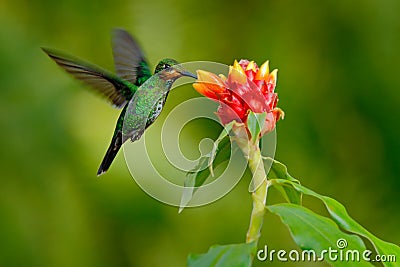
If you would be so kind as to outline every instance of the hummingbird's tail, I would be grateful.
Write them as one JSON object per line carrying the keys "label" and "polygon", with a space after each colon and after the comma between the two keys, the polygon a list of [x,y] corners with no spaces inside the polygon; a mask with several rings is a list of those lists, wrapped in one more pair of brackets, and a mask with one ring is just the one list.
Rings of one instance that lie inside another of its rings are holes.
{"label": "hummingbird's tail", "polygon": [[107,151],[99,168],[97,174],[99,176],[106,172],[109,168],[111,164],[116,156],[119,150],[122,145],[122,132],[118,131],[113,137],[110,145]]}

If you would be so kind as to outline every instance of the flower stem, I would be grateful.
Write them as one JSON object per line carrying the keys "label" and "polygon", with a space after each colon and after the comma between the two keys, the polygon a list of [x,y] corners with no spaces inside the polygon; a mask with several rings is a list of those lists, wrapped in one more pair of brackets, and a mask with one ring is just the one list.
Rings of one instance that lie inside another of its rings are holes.
{"label": "flower stem", "polygon": [[250,223],[246,237],[246,243],[250,243],[255,241],[257,243],[259,239],[261,231],[265,213],[265,207],[267,195],[268,187],[268,182],[264,168],[260,150],[258,145],[252,145],[248,152],[249,163],[248,161],[249,168],[253,175],[253,181],[262,181],[261,185],[258,186],[256,190],[252,192],[253,207],[250,220]]}

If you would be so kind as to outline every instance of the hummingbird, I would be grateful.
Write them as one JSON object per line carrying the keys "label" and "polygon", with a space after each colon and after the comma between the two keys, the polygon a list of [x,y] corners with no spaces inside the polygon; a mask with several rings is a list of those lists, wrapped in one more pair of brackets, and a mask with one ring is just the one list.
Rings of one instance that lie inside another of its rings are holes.
{"label": "hummingbird", "polygon": [[98,176],[106,172],[113,161],[122,145],[129,139],[134,142],[139,139],[147,128],[155,121],[160,114],[165,104],[169,92],[174,82],[179,78],[185,76],[191,77],[196,79],[197,76],[183,69],[176,60],[167,58],[160,61],[155,68],[154,75],[152,75],[146,59],[140,47],[134,38],[126,31],[122,29],[114,29],[112,33],[112,46],[116,75],[102,68],[74,57],[65,54],[56,50],[42,47],[43,51],[62,68],[74,77],[87,85],[96,93],[102,96],[115,107],[122,110],[116,124],[114,132],[109,146],[97,172]]}

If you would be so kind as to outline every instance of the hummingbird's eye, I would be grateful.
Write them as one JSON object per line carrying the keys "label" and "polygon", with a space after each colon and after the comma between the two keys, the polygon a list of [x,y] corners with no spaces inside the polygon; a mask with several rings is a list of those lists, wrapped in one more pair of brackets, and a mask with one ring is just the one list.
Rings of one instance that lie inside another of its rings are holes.
{"label": "hummingbird's eye", "polygon": [[163,69],[167,69],[171,67],[172,66],[168,64],[164,64],[163,67]]}

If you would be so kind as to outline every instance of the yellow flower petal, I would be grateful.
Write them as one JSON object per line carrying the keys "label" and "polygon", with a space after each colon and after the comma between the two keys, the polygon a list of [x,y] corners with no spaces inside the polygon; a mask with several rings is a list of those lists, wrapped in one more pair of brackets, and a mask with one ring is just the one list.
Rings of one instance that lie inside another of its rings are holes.
{"label": "yellow flower petal", "polygon": [[203,82],[213,84],[215,84],[219,86],[224,87],[224,84],[220,77],[219,77],[213,73],[206,71],[201,70],[197,70],[197,78],[198,76],[197,82]]}
{"label": "yellow flower petal", "polygon": [[277,81],[277,75],[278,69],[274,69],[269,75],[268,77],[268,81],[266,82],[269,82],[275,85]]}
{"label": "yellow flower petal", "polygon": [[225,82],[227,79],[227,77],[222,74],[220,74],[218,75],[223,82]]}
{"label": "yellow flower petal", "polygon": [[267,60],[266,62],[262,64],[257,73],[255,77],[256,80],[266,80],[268,78],[269,72],[269,61]]}
{"label": "yellow flower petal", "polygon": [[[245,75],[245,73],[243,69],[239,63],[238,64],[237,60],[235,60],[233,65],[233,69],[237,72],[241,73],[241,74]],[[230,70],[231,72],[231,67]]]}
{"label": "yellow flower petal", "polygon": [[250,70],[254,72],[256,72],[257,71],[255,66],[254,61],[250,61],[246,68],[246,71]]}
{"label": "yellow flower petal", "polygon": [[232,77],[233,80],[241,84],[243,84],[247,82],[247,78],[245,73],[243,69],[239,63],[235,59],[233,66],[230,66],[229,69],[229,77]]}
{"label": "yellow flower petal", "polygon": [[245,84],[247,82],[247,78],[242,68],[239,66],[242,71],[243,72],[241,72],[234,68],[236,67],[229,66],[229,75],[230,79],[231,79],[236,82],[241,84]]}
{"label": "yellow flower petal", "polygon": [[277,121],[280,119],[283,120],[285,116],[285,114],[283,110],[277,107],[271,112],[274,114],[274,115]]}

